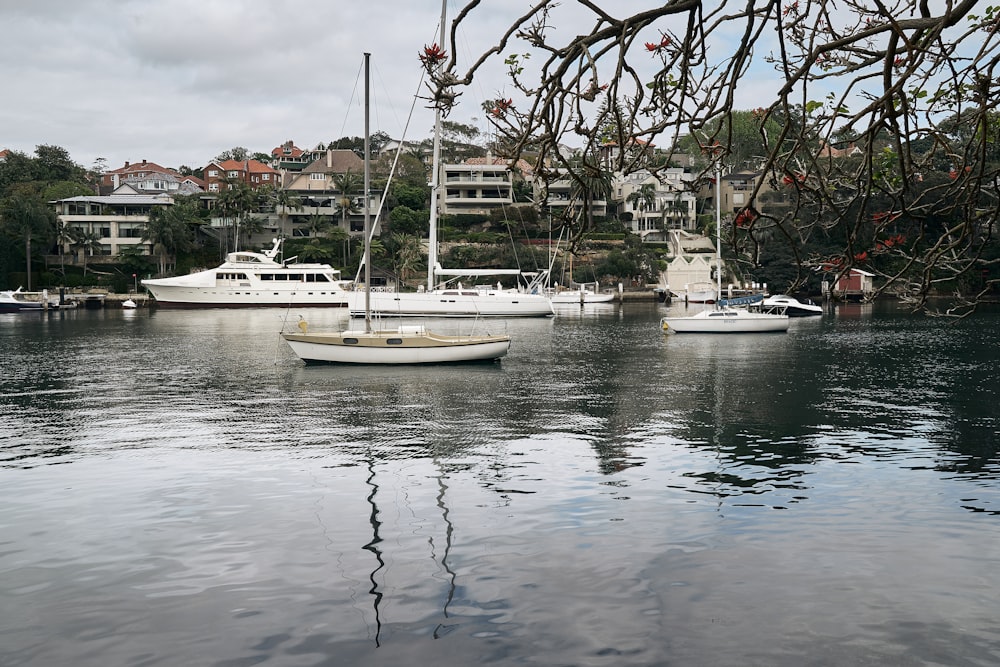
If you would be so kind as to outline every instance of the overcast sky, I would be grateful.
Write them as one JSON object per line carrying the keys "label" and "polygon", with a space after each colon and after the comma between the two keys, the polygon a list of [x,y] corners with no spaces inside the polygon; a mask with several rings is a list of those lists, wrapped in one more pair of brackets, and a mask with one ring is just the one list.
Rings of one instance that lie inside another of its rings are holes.
{"label": "overcast sky", "polygon": [[[265,153],[289,139],[302,149],[339,138],[363,135],[362,53],[372,53],[372,129],[400,138],[419,86],[421,72],[417,55],[424,45],[437,41],[440,0],[332,0],[308,2],[241,0],[117,0],[0,0],[0,81],[4,87],[0,111],[0,147],[32,154],[38,144],[57,145],[67,150],[74,161],[88,168],[100,157],[109,169],[145,159],[169,167],[201,167],[221,152],[236,146]],[[528,0],[484,0],[460,35],[465,61],[489,47],[530,4]],[[487,128],[478,105],[506,86],[499,62],[495,79],[482,80],[465,93],[451,119]],[[419,100],[406,137],[415,141],[430,136],[433,114]],[[649,6],[649,0],[608,0],[619,14]],[[556,27],[562,37],[587,29],[567,23]],[[449,22],[465,2],[449,2]]]}

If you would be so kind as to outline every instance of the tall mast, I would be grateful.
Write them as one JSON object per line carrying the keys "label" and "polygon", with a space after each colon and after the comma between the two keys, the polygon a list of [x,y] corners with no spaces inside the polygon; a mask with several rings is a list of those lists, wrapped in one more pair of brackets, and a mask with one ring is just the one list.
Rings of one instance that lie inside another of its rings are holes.
{"label": "tall mast", "polygon": [[[440,146],[441,124],[441,109],[436,104],[433,144],[431,182],[430,180],[431,198],[429,223],[427,288],[429,292],[435,285],[435,266],[438,260],[437,226],[438,214],[438,194],[440,175]],[[441,13],[438,44],[444,49],[446,35],[446,12],[447,0],[442,0],[442,8]]]}
{"label": "tall mast", "polygon": [[369,67],[370,53],[364,53],[364,90],[365,102],[364,125],[364,180],[363,184],[364,198],[364,237],[365,241],[364,250],[365,285],[365,331],[371,333],[370,290],[371,266],[370,262],[371,244],[371,228],[369,195],[370,181],[370,156],[369,99]]}
{"label": "tall mast", "polygon": [[716,275],[717,291],[716,300],[717,308],[722,294],[721,271],[721,173],[719,163],[715,162],[716,214]]}

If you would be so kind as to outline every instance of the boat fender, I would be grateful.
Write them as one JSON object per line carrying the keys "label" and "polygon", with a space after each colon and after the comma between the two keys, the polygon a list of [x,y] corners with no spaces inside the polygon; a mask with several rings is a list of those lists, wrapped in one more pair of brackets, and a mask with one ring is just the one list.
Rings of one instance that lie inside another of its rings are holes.
{"label": "boat fender", "polygon": [[303,334],[307,334],[308,325],[307,321],[302,318],[302,316],[299,316],[298,327]]}

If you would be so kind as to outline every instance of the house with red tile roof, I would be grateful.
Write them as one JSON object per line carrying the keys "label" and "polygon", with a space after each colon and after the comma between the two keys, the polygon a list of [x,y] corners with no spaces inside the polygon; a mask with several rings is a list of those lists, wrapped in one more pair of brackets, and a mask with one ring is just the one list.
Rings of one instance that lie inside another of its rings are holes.
{"label": "house with red tile roof", "polygon": [[195,194],[203,191],[202,185],[191,177],[182,176],[176,171],[146,160],[136,163],[125,162],[123,167],[106,172],[101,176],[100,193],[106,195],[117,190],[123,185],[127,185],[139,193],[164,193],[175,195]]}
{"label": "house with red tile roof", "polygon": [[818,156],[823,157],[837,158],[854,156],[862,154],[861,149],[853,142],[848,142],[844,148],[837,148],[825,141],[821,141]]}
{"label": "house with red tile roof", "polygon": [[296,147],[292,140],[288,140],[281,145],[271,150],[271,164],[277,169],[291,171],[299,171],[309,164],[314,160],[313,152],[308,152]]}
{"label": "house with red tile roof", "polygon": [[[321,217],[349,232],[356,234],[364,231],[363,186],[364,160],[350,149],[326,149],[320,157],[298,172],[285,173],[285,189],[297,196],[301,205],[288,211],[293,236],[303,236],[312,233],[307,230],[309,220],[314,216]],[[355,190],[343,194],[338,188],[343,176],[349,173],[355,177]],[[378,209],[379,193],[372,193],[370,213],[374,214]],[[342,210],[341,206],[345,198],[352,200],[353,204],[349,211]]]}
{"label": "house with red tile roof", "polygon": [[243,182],[255,191],[265,187],[281,187],[280,172],[256,160],[250,159],[240,161],[235,160],[215,161],[209,163],[203,170],[205,186],[205,191],[209,193],[217,193],[229,189],[229,183]]}

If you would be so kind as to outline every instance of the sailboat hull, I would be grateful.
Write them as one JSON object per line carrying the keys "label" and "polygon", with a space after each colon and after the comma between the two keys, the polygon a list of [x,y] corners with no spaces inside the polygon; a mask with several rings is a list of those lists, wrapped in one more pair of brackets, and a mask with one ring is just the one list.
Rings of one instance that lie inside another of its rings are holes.
{"label": "sailboat hull", "polygon": [[[543,295],[509,292],[495,292],[486,294],[470,289],[457,289],[407,293],[375,292],[370,293],[370,311],[373,315],[403,317],[547,317],[555,315],[551,301]],[[352,317],[363,317],[365,313],[365,300],[363,291],[351,295],[350,312]]]}
{"label": "sailboat hull", "polygon": [[598,293],[588,290],[564,290],[550,295],[551,302],[554,304],[579,304],[608,303],[615,301],[615,295],[610,293]]}
{"label": "sailboat hull", "polygon": [[665,332],[682,333],[745,333],[786,332],[789,327],[789,319],[787,315],[758,312],[738,308],[705,310],[690,316],[667,317],[661,318],[661,327]]}
{"label": "sailboat hull", "polygon": [[422,327],[402,327],[394,330],[360,331],[346,331],[331,333],[281,334],[284,339],[299,358],[308,363],[383,364],[403,365],[408,364],[433,364],[495,361],[506,355],[510,344],[510,337],[505,335],[451,336],[428,332]]}

